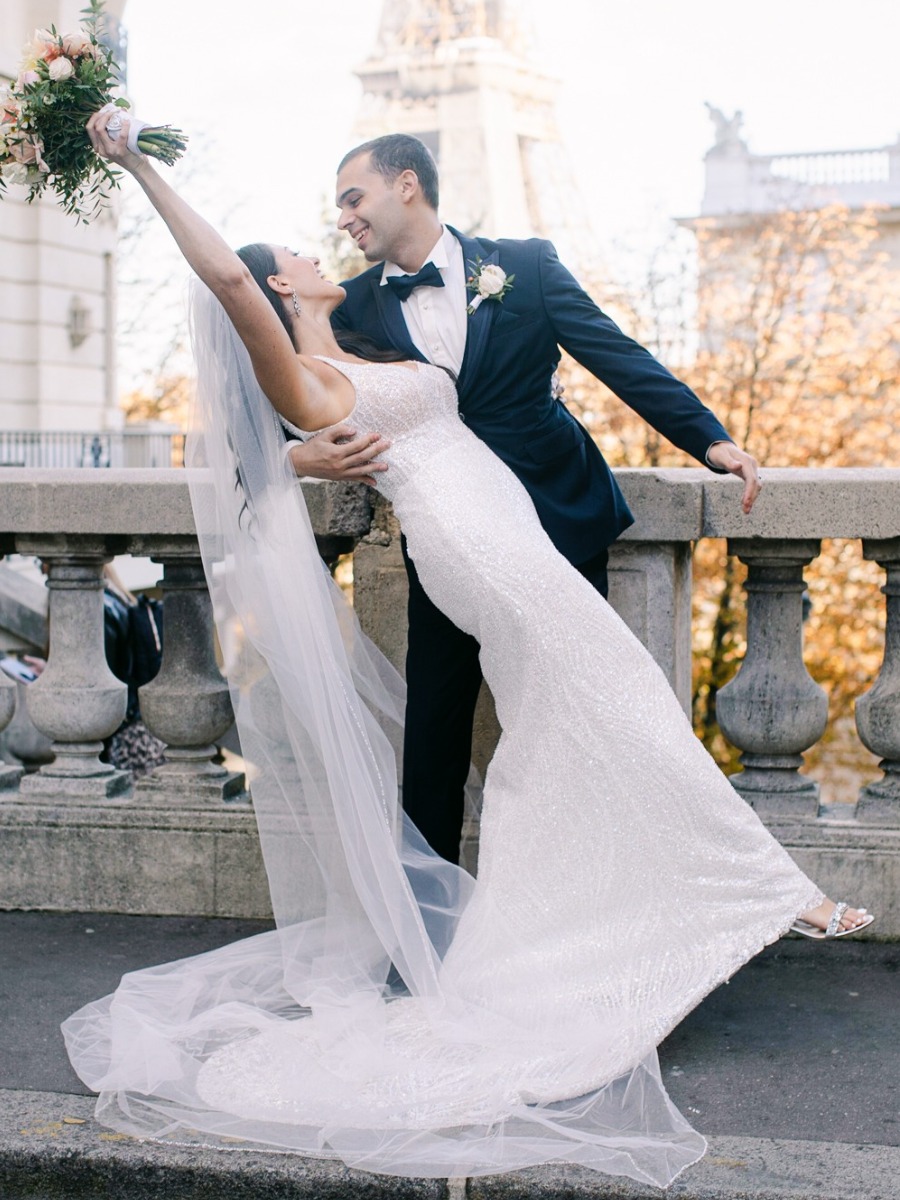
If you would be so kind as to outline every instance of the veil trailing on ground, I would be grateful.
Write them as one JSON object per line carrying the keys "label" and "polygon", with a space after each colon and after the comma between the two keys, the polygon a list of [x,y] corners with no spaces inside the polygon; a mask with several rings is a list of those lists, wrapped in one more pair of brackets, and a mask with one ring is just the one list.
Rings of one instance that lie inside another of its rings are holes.
{"label": "veil trailing on ground", "polygon": [[[574,1100],[547,1091],[546,1079],[597,1078],[594,1060],[610,1046],[587,1045],[577,1025],[547,1028],[533,1012],[511,1015],[470,998],[460,977],[444,970],[448,948],[475,885],[469,874],[432,853],[397,803],[404,696],[403,682],[365,636],[318,555],[300,486],[286,462],[280,421],[256,382],[248,356],[220,305],[204,286],[195,283],[191,318],[200,387],[187,459],[197,530],[249,777],[277,925],[276,930],[200,956],[126,975],[115,994],[80,1010],[63,1026],[70,1056],[81,1078],[99,1093],[98,1116],[104,1123],[132,1134],[223,1144],[222,1138],[342,1159],[352,1166],[402,1176],[462,1176],[505,1171],[549,1161],[574,1162],[662,1185],[702,1154],[705,1144],[667,1100],[651,1044],[639,1066]],[[615,1021],[604,1039],[616,1042]]]}

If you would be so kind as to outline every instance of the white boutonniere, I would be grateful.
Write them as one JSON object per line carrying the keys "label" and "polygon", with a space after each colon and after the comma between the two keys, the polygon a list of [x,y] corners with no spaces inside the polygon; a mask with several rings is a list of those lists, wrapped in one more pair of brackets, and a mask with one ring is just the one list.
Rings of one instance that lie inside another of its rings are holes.
{"label": "white boutonniere", "polygon": [[502,301],[512,288],[515,275],[509,275],[497,264],[483,263],[479,257],[475,262],[468,264],[471,273],[467,279],[466,286],[468,290],[476,293],[466,310],[468,315],[473,314],[484,299]]}

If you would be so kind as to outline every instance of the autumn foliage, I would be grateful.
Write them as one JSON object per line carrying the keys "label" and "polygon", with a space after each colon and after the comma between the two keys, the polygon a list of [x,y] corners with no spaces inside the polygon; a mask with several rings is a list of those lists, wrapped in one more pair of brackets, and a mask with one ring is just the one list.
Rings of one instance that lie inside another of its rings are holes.
{"label": "autumn foliage", "polygon": [[[694,222],[697,283],[689,290],[689,258],[668,253],[669,270],[660,273],[657,263],[643,286],[632,293],[612,292],[610,308],[626,328],[676,371],[718,415],[735,438],[769,467],[889,467],[900,463],[900,245],[891,253],[890,230],[877,210],[857,211],[834,205],[820,210]],[[813,775],[827,757],[830,773],[838,783],[845,773],[875,775],[872,757],[859,745],[852,728],[852,700],[870,687],[880,665],[883,642],[883,602],[876,592],[882,581],[880,568],[862,559],[859,543],[824,542],[821,554],[806,571],[811,609],[805,628],[806,660],[811,674],[830,693],[831,709],[828,733],[807,758]],[[743,567],[716,541],[699,543],[695,555],[695,727],[725,768],[736,766],[736,752],[721,736],[715,718],[716,693],[734,673],[744,651]],[[670,466],[688,461],[571,360],[564,367],[567,401],[586,422],[614,466]]]}

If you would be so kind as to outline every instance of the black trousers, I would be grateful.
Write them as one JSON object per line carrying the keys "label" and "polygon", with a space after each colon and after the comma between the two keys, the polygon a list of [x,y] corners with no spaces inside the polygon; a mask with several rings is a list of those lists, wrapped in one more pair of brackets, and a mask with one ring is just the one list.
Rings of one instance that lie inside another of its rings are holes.
{"label": "black trousers", "polygon": [[[482,678],[477,640],[456,627],[427,597],[402,541],[402,548],[409,578],[409,640],[407,658],[408,696],[404,745],[403,802],[405,810],[433,849],[449,861],[458,862],[464,809],[464,791],[471,759],[474,713]],[[608,552],[604,550],[577,568],[604,598],[608,595]]]}

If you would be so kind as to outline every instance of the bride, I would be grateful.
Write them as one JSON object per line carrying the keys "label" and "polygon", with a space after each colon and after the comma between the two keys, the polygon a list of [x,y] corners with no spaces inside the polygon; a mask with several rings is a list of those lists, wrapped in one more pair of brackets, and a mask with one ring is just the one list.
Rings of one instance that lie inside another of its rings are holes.
{"label": "bride", "polygon": [[[226,1145],[253,1144],[336,1158],[370,1171],[416,1176],[467,1176],[568,1161],[664,1187],[706,1147],[670,1102],[660,1079],[655,1046],[705,995],[801,918],[806,933],[859,931],[872,916],[828,900],[774,841],[702,748],[656,664],[594,588],[554,550],[518,480],[458,418],[453,380],[426,363],[372,361],[336,343],[329,320],[344,291],[323,277],[317,260],[268,246],[274,269],[260,284],[220,237],[161,180],[149,162],[110,138],[102,112],[87,127],[96,150],[135,175],[198,276],[191,309],[199,394],[189,463],[195,518],[248,768],[278,929],[201,956],[126,975],[113,995],[83,1008],[63,1025],[71,1060],[82,1079],[99,1093],[98,1119],[131,1134]],[[319,560],[300,489],[286,460],[282,424],[304,438],[347,420],[360,431],[388,436],[390,469],[377,486],[393,502],[422,582],[436,605],[478,641],[503,732],[485,783],[477,880],[432,852],[398,806],[397,753],[402,736],[403,685],[362,633]]]}

